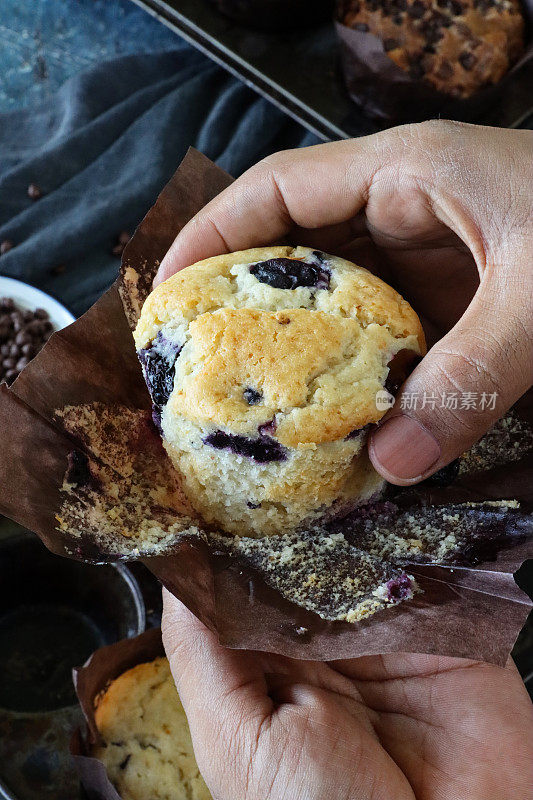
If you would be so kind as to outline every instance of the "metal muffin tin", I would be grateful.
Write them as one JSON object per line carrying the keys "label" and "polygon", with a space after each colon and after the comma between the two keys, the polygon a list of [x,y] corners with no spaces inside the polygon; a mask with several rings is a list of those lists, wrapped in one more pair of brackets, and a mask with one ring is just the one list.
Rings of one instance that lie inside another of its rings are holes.
{"label": "metal muffin tin", "polygon": [[[372,133],[379,129],[376,123],[368,119],[347,94],[340,69],[338,44],[333,23],[329,22],[287,33],[271,33],[251,30],[226,18],[207,0],[132,0],[157,18],[234,75],[266,97],[316,135],[325,140],[355,137]],[[494,119],[483,119],[485,123],[518,128],[533,111],[533,101],[521,93],[503,109],[494,108]]]}

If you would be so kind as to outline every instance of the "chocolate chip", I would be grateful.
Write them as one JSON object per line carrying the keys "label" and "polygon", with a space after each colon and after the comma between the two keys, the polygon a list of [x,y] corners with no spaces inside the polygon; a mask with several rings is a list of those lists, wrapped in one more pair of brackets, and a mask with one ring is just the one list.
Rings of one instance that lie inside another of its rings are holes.
{"label": "chocolate chip", "polygon": [[476,57],[472,53],[466,52],[462,52],[459,56],[459,61],[462,67],[467,71],[471,71],[474,66],[476,62]]}
{"label": "chocolate chip", "polygon": [[443,32],[438,28],[431,28],[426,31],[426,39],[430,46],[438,42],[443,36]]}
{"label": "chocolate chip", "polygon": [[248,405],[256,405],[260,403],[263,397],[262,391],[261,392],[249,387],[246,387],[243,392],[243,397]]}
{"label": "chocolate chip", "polygon": [[436,76],[444,80],[446,80],[452,77],[454,71],[452,66],[448,61],[443,61],[440,65],[436,72]]}
{"label": "chocolate chip", "polygon": [[15,304],[13,299],[9,297],[0,297],[0,314],[5,314],[12,313],[15,309]]}
{"label": "chocolate chip", "polygon": [[130,233],[124,230],[120,232],[117,236],[117,240],[111,250],[112,254],[117,257],[122,257],[125,248],[131,237]]}
{"label": "chocolate chip", "polygon": [[27,193],[29,198],[33,200],[37,200],[41,198],[43,193],[41,189],[38,185],[34,183],[30,183],[27,189]]}
{"label": "chocolate chip", "polygon": [[409,75],[414,79],[419,79],[423,77],[425,73],[425,70],[423,66],[420,62],[415,62],[410,65],[409,70]]}
{"label": "chocolate chip", "polygon": [[456,0],[450,0],[452,1],[448,4],[452,12],[457,16],[461,16],[464,12],[464,8],[462,4]]}
{"label": "chocolate chip", "polygon": [[1,361],[0,374],[0,379],[11,383],[28,364],[31,358],[39,352],[53,331],[53,327],[44,308],[34,310],[36,311],[18,309],[12,298],[0,298],[0,357]]}
{"label": "chocolate chip", "polygon": [[0,242],[0,255],[3,255],[9,251],[14,247],[14,243],[10,240],[7,239]]}
{"label": "chocolate chip", "polygon": [[414,19],[418,19],[422,18],[425,12],[426,8],[425,4],[419,0],[414,0],[413,4],[407,9],[407,12],[410,17]]}
{"label": "chocolate chip", "polygon": [[388,38],[383,41],[384,50],[387,52],[397,48],[399,45],[399,41],[393,38]]}
{"label": "chocolate chip", "polygon": [[476,40],[476,38],[470,29],[466,24],[461,22],[456,22],[456,30],[469,41]]}
{"label": "chocolate chip", "polygon": [[46,331],[46,327],[43,321],[39,319],[27,320],[25,319],[22,321],[27,322],[26,331],[30,333],[33,337],[39,337],[43,335]]}

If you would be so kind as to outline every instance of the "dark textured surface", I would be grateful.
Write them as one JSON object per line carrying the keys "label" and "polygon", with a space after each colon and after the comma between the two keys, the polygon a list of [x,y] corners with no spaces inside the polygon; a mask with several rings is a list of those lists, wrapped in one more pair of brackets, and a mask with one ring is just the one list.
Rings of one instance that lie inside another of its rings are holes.
{"label": "dark textured surface", "polygon": [[0,26],[0,112],[34,106],[52,96],[68,78],[99,63],[122,55],[163,50],[176,46],[175,35],[127,0],[3,0]]}
{"label": "dark textured surface", "polygon": [[[0,258],[0,274],[26,280],[62,300],[76,315],[86,310],[115,279],[119,260],[111,253],[120,231],[133,231],[192,144],[235,176],[272,151],[318,141],[266,100],[208,60],[139,9],[124,0],[104,2],[88,0],[9,1],[0,26],[0,39],[9,42],[0,81],[1,106],[20,109],[0,117],[0,241],[10,240],[15,246]],[[32,201],[27,193],[29,183],[38,183],[44,196]],[[46,78],[38,78],[39,58],[47,62]],[[136,51],[144,54],[122,56],[106,62],[105,58]],[[57,94],[52,93],[68,77]]]}

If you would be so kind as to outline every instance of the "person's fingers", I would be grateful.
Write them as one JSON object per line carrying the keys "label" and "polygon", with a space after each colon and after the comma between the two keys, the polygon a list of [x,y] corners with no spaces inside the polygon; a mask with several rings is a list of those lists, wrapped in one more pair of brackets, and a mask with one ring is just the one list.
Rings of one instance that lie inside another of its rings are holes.
{"label": "person's fingers", "polygon": [[[180,269],[204,258],[220,254],[268,244],[278,241],[294,228],[311,229],[332,226],[333,238],[339,237],[339,225],[355,218],[364,205],[370,183],[381,162],[381,141],[379,136],[343,141],[277,153],[256,164],[207,205],[183,228],[164,259],[154,282],[158,284]],[[351,227],[357,236],[362,227],[359,219],[340,228],[340,237],[346,237],[346,227]]]}
{"label": "person's fingers", "polygon": [[[401,248],[415,241],[426,244],[449,237],[449,220],[438,216],[438,204],[434,207],[430,195],[435,182],[443,174],[449,184],[457,179],[449,163],[450,149],[456,148],[462,136],[475,137],[474,126],[461,126],[447,122],[428,123],[405,125],[365,137],[277,153],[256,164],[207,205],[182,229],[164,259],[154,282],[154,286],[184,267],[211,256],[278,242],[292,232],[291,239],[297,244],[311,243],[324,250],[349,238],[355,238],[366,233],[367,217],[360,212],[369,211],[373,234],[378,244],[388,243]],[[464,239],[465,226],[460,224],[454,232]],[[323,240],[312,231],[324,233]]]}
{"label": "person's fingers", "polygon": [[177,688],[189,719],[193,738],[196,734],[205,741],[206,731],[211,732],[219,726],[223,728],[227,722],[236,730],[249,718],[266,717],[270,712],[272,704],[267,695],[267,689],[262,665],[251,653],[226,649],[220,645],[215,634],[210,631],[177,599],[167,591],[163,590],[164,606],[162,624],[163,642]]}
{"label": "person's fingers", "polygon": [[401,388],[394,407],[370,436],[369,455],[374,466],[387,481],[398,485],[411,485],[429,476],[459,456],[480,438],[533,383],[533,328],[523,286],[513,287],[507,279],[486,271],[474,300],[454,328],[433,347]]}

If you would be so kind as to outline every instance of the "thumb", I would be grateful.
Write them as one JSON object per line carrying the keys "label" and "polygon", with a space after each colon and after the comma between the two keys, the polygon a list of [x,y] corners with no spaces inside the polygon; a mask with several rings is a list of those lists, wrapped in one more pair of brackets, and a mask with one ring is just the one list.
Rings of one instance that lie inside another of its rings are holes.
{"label": "thumb", "polygon": [[533,331],[525,309],[520,313],[524,300],[513,305],[508,293],[505,308],[484,290],[479,291],[466,313],[453,329],[434,346],[403,385],[394,406],[370,437],[369,456],[376,470],[389,482],[398,485],[411,485],[428,477],[470,448],[519,398],[533,384]]}

